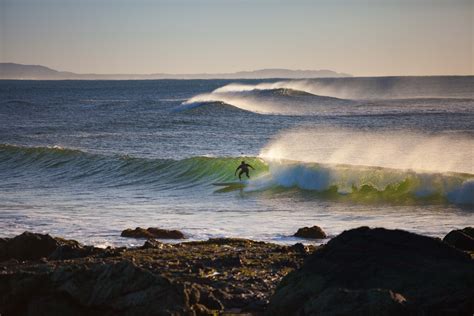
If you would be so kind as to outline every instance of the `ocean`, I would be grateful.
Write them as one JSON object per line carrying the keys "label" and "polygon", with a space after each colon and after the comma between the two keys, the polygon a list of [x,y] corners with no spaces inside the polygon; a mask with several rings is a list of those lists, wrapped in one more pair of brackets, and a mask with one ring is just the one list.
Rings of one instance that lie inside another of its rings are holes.
{"label": "ocean", "polygon": [[[191,240],[201,240],[213,237],[240,237],[279,243],[302,242],[291,235],[300,227],[318,225],[332,237],[347,229],[363,226],[397,228],[440,238],[451,230],[474,224],[474,76],[408,77],[334,78],[303,80],[161,80],[126,81],[0,81],[0,228],[3,238],[29,231],[60,236],[99,246],[140,245],[142,241],[119,237],[122,230],[139,226],[179,229]],[[243,179],[245,186],[215,184],[240,181],[233,173],[242,160],[251,164],[250,179]]]}

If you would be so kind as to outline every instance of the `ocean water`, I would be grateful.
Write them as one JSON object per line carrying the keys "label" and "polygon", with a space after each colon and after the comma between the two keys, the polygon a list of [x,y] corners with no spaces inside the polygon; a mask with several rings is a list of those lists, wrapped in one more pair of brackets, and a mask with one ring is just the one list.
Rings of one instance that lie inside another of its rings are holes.
{"label": "ocean water", "polygon": [[[143,242],[119,237],[125,228],[157,226],[182,230],[189,238],[198,240],[221,236],[240,237],[283,243],[292,243],[301,241],[291,236],[300,226],[319,225],[331,236],[361,225],[399,228],[440,238],[452,229],[474,225],[474,76],[464,77],[410,77],[291,80],[171,80],[125,81],[0,81],[0,228],[3,236],[13,236],[26,230],[73,238],[85,243],[101,246],[114,245],[138,245]],[[214,185],[223,182],[239,182],[233,173],[242,159],[256,168],[244,187]]]}

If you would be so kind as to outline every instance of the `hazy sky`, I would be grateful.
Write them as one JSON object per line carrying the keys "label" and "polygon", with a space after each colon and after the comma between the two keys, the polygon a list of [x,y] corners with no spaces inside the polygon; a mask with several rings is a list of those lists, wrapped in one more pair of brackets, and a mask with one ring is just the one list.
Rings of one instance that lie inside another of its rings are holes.
{"label": "hazy sky", "polygon": [[173,73],[228,72],[266,68],[329,69],[361,76],[388,75],[474,74],[474,29],[474,0],[287,0],[94,0],[0,0],[0,61],[44,65],[55,69],[83,73]]}

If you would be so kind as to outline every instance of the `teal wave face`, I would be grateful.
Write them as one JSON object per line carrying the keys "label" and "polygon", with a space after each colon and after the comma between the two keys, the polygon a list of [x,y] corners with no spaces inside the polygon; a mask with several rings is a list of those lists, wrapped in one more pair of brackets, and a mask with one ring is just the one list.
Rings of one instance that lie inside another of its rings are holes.
{"label": "teal wave face", "polygon": [[110,156],[91,154],[78,150],[55,147],[26,147],[2,144],[0,148],[0,171],[15,173],[17,177],[23,177],[41,176],[52,179],[68,181],[89,180],[96,180],[102,184],[119,185],[150,184],[165,184],[202,185],[211,184],[218,181],[233,181],[237,179],[234,174],[237,167],[243,159],[258,171],[252,173],[255,177],[269,169],[262,159],[254,157],[191,157],[180,160],[164,159],[148,159],[120,155]]}
{"label": "teal wave face", "polygon": [[8,178],[36,178],[44,181],[85,182],[102,186],[151,186],[161,190],[209,186],[214,183],[236,181],[235,170],[243,159],[257,170],[251,172],[251,178],[244,190],[246,192],[276,192],[296,190],[310,192],[314,197],[370,203],[384,202],[402,204],[425,203],[448,203],[474,205],[474,176],[469,174],[449,173],[420,173],[415,171],[342,165],[332,165],[310,164],[299,162],[267,162],[257,157],[191,157],[180,160],[139,158],[126,156],[109,156],[92,154],[76,150],[57,147],[25,147],[10,145],[0,145],[0,172]]}
{"label": "teal wave face", "polygon": [[313,192],[316,196],[341,200],[372,203],[387,202],[399,204],[434,203],[449,203],[474,205],[474,175],[457,173],[430,173],[384,168],[347,165],[330,165],[284,161],[276,162],[269,162],[269,172],[266,176],[256,180],[249,185],[249,189],[258,191],[273,188],[298,189],[309,192]]}

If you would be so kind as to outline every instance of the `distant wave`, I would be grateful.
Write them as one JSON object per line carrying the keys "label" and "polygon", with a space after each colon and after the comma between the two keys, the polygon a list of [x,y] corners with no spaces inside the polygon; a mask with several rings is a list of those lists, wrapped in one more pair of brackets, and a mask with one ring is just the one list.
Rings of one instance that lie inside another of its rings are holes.
{"label": "distant wave", "polygon": [[252,173],[252,178],[245,192],[267,192],[274,194],[284,191],[291,193],[294,189],[311,193],[314,198],[325,198],[374,203],[451,203],[469,205],[474,205],[474,175],[449,172],[442,173],[430,172],[420,172],[383,168],[343,165],[308,163],[297,161],[279,161],[267,160],[257,157],[192,157],[179,160],[138,158],[126,156],[109,156],[92,154],[77,150],[58,147],[27,147],[3,144],[0,148],[0,172],[7,181],[3,185],[8,185],[8,179],[15,181],[22,178],[48,183],[52,181],[63,181],[67,184],[78,182],[105,187],[133,186],[164,190],[188,189],[194,187],[211,187],[212,183],[218,182],[235,181],[234,170],[243,158],[258,170]]}
{"label": "distant wave", "polygon": [[[306,116],[311,115],[325,116],[330,115],[397,115],[407,113],[413,114],[436,113],[471,113],[474,105],[474,94],[471,87],[474,83],[474,77],[451,77],[447,78],[437,77],[386,77],[384,78],[334,78],[266,82],[254,84],[244,84],[232,83],[216,89],[212,92],[196,95],[175,108],[174,112],[180,112],[217,103],[229,105],[239,109],[261,114]],[[412,105],[407,108],[406,104]]]}
{"label": "distant wave", "polygon": [[331,108],[352,104],[352,101],[331,97],[317,95],[304,91],[287,88],[273,88],[265,89],[259,85],[253,86],[231,85],[233,84],[217,89],[210,93],[198,95],[184,102],[179,106],[175,108],[175,111],[184,111],[211,104],[220,103],[230,105],[236,108],[243,110],[261,114],[290,115],[301,115],[322,114],[326,112],[332,112]]}

